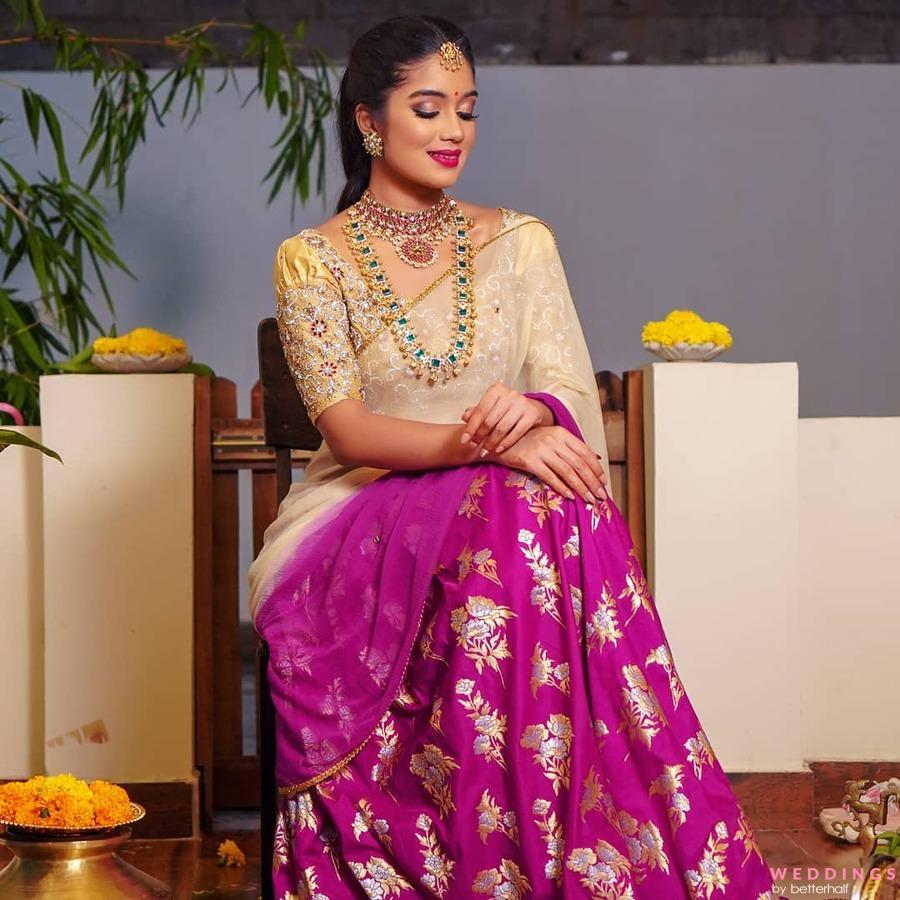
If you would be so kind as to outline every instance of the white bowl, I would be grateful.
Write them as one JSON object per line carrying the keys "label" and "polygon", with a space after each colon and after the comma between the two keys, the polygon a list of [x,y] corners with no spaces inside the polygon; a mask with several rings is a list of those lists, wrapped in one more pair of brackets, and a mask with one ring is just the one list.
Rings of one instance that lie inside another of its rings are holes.
{"label": "white bowl", "polygon": [[111,372],[136,372],[140,373],[171,372],[179,369],[192,361],[192,355],[188,352],[169,354],[158,353],[145,355],[128,353],[95,353],[92,357],[92,362],[100,369]]}
{"label": "white bowl", "polygon": [[723,345],[710,342],[699,344],[690,344],[686,342],[677,342],[672,345],[662,344],[655,341],[644,342],[644,347],[663,359],[669,361],[707,361],[717,356],[727,348]]}

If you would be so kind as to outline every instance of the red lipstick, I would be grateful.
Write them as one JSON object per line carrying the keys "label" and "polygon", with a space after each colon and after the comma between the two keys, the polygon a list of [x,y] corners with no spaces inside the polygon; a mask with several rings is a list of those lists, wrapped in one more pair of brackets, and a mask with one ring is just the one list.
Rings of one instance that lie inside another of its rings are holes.
{"label": "red lipstick", "polygon": [[461,153],[461,150],[448,150],[446,151],[428,151],[428,154],[439,163],[447,167],[457,167]]}

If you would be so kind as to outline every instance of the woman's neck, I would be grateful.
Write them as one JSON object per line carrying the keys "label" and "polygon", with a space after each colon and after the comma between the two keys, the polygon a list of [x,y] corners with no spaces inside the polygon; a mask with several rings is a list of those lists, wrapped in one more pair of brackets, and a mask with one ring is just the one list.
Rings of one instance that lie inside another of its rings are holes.
{"label": "woman's neck", "polygon": [[432,207],[440,200],[444,193],[443,189],[410,182],[402,183],[392,178],[388,178],[381,175],[373,168],[368,187],[372,194],[379,203],[406,212],[413,212]]}

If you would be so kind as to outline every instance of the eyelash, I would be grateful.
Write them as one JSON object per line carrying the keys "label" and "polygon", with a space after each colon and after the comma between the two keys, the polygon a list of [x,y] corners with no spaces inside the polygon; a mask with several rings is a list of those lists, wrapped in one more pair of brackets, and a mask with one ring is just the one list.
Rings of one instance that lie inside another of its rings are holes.
{"label": "eyelash", "polygon": [[[437,111],[428,111],[414,110],[416,115],[425,118],[432,118],[440,113]],[[459,113],[458,115],[466,121],[476,119],[480,116],[480,114],[466,113]]]}

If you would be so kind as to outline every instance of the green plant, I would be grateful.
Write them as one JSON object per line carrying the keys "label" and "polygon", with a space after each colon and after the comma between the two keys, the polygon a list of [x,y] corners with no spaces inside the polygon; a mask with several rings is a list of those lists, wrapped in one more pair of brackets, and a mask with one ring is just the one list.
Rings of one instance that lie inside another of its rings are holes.
{"label": "green plant", "polygon": [[0,452],[10,445],[18,445],[33,449],[41,450],[44,454],[55,458],[62,463],[62,460],[58,453],[38,442],[18,432],[8,429],[0,428]]}
{"label": "green plant", "polygon": [[[0,85],[18,91],[34,150],[44,134],[52,144],[58,173],[31,182],[7,160],[0,156],[0,256],[6,259],[0,277],[0,398],[21,409],[27,423],[40,423],[38,380],[41,374],[97,371],[90,362],[92,336],[116,334],[114,325],[106,331],[89,303],[88,269],[97,280],[111,317],[116,315],[104,274],[114,267],[135,277],[118,255],[106,226],[106,209],[90,191],[98,185],[115,188],[120,210],[124,206],[128,165],[138,144],[144,140],[150,117],[161,127],[180,96],[183,121],[191,111],[190,126],[200,113],[208,68],[216,64],[224,70],[218,93],[231,81],[238,90],[232,61],[211,36],[219,29],[240,29],[246,38],[236,62],[257,67],[256,85],[241,102],[244,107],[257,92],[268,109],[275,107],[284,123],[272,146],[278,153],[261,182],[272,182],[267,205],[290,183],[293,218],[297,199],[308,200],[313,159],[317,157],[316,194],[325,194],[325,123],[335,104],[330,77],[333,68],[323,52],[304,44],[305,22],[298,22],[291,40],[251,17],[247,22],[207,21],[158,39],[94,36],[45,17],[40,0],[0,0],[14,16],[14,36],[0,35],[0,45],[27,42],[52,45],[56,71],[91,73],[96,95],[79,164],[91,164],[83,185],[71,173],[57,110],[50,100],[24,85],[0,77]],[[174,56],[173,65],[154,82],[125,46],[150,44],[165,48]],[[37,297],[22,299],[9,280],[24,265],[30,268],[38,287]],[[300,49],[307,51],[311,75],[301,71],[295,57]],[[0,129],[10,118],[0,111]]]}

